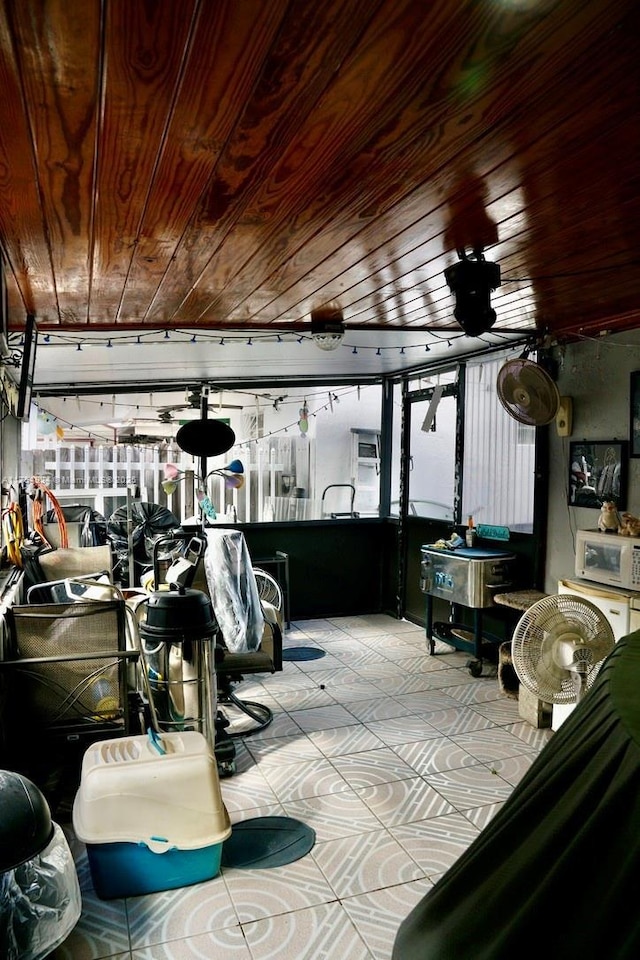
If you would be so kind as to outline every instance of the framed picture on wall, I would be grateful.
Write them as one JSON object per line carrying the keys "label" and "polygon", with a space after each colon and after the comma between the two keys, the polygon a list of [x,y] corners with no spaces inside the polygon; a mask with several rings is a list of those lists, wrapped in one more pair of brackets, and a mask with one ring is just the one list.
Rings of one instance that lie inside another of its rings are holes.
{"label": "framed picture on wall", "polygon": [[626,509],[629,443],[625,441],[613,440],[611,441],[593,441],[571,442],[569,446],[570,456],[568,502],[570,506],[578,506],[599,509],[604,501],[613,501],[620,511]]}
{"label": "framed picture on wall", "polygon": [[640,457],[640,371],[631,372],[630,379],[630,457]]}

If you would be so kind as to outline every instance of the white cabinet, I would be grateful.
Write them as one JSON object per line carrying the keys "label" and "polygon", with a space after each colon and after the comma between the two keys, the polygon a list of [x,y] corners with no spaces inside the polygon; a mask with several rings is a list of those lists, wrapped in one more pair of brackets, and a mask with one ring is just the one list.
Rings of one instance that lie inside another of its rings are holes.
{"label": "white cabinet", "polygon": [[615,588],[600,587],[595,584],[583,581],[566,579],[559,581],[558,592],[583,597],[595,604],[601,611],[611,625],[616,641],[630,632],[630,620],[631,600],[638,595],[634,592]]}

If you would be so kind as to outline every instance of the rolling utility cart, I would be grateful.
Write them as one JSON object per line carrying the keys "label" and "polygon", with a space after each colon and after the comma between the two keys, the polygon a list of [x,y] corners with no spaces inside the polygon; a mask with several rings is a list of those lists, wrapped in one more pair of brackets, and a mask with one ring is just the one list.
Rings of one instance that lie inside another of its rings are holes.
{"label": "rolling utility cart", "polygon": [[[471,652],[475,658],[468,662],[469,671],[474,676],[481,676],[483,661],[483,631],[482,626],[483,610],[494,606],[494,595],[512,587],[514,555],[504,551],[481,547],[461,547],[454,550],[424,544],[421,549],[421,574],[420,587],[426,598],[425,630],[431,656],[435,651],[435,640],[439,639],[459,649]],[[451,621],[433,623],[433,598],[443,599],[451,603]],[[473,631],[463,624],[456,622],[458,605],[473,609]]]}

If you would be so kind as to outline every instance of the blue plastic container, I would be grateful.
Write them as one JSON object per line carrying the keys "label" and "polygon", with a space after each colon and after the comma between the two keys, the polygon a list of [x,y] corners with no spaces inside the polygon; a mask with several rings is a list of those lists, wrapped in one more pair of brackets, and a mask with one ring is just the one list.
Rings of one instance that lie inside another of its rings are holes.
{"label": "blue plastic container", "polygon": [[212,879],[219,873],[222,849],[222,842],[193,850],[181,850],[174,847],[160,853],[154,852],[144,843],[113,842],[87,845],[87,852],[92,880],[96,894],[102,899],[111,899],[139,895],[182,887]]}

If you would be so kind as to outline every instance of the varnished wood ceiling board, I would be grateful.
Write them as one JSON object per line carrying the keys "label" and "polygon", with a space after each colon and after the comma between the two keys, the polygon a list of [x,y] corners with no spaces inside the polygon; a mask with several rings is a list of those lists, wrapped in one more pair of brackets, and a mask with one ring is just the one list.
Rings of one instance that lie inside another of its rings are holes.
{"label": "varnished wood ceiling board", "polygon": [[503,283],[491,298],[498,317],[494,329],[558,334],[634,328],[640,321],[640,277],[634,227],[640,215],[637,36],[640,14],[635,0],[331,0],[155,0],[4,0],[0,7],[0,240],[9,268],[10,327],[19,330],[27,312],[35,313],[42,331],[190,329],[243,330],[307,330],[313,305],[338,298],[349,329],[407,332],[458,329],[443,271],[457,260],[457,250],[478,245],[501,267]]}

